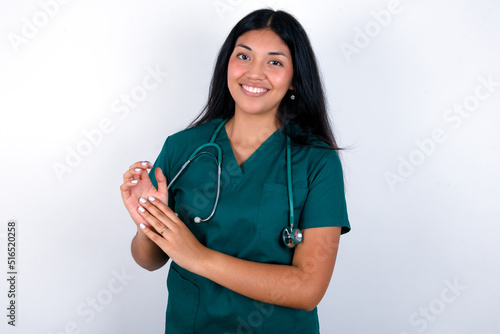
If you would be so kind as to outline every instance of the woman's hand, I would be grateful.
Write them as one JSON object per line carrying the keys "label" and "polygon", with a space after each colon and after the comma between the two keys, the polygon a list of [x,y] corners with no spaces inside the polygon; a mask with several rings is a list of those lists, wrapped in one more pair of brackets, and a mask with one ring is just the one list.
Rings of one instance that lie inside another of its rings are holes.
{"label": "woman's hand", "polygon": [[[139,206],[138,202],[139,198],[153,196],[158,198],[158,202],[161,201],[168,204],[168,198],[167,181],[160,168],[155,169],[155,175],[158,185],[158,191],[154,186],[149,178],[148,171],[152,166],[151,162],[145,161],[133,164],[123,176],[123,183],[120,188],[123,201],[138,229],[141,224],[148,225],[150,224],[141,216],[137,210]],[[131,250],[134,260],[141,266],[146,269],[151,271],[162,267],[168,260],[168,256],[154,243],[141,232],[139,230],[132,241]]]}
{"label": "woman's hand", "polygon": [[149,178],[148,171],[152,166],[151,162],[145,161],[143,162],[137,162],[131,166],[127,172],[123,175],[123,183],[120,188],[123,201],[132,218],[138,227],[141,223],[149,226],[149,223],[139,214],[137,210],[139,206],[138,201],[140,197],[147,198],[150,196],[157,198],[164,203],[168,203],[168,198],[167,181],[160,168],[156,168],[155,175],[158,185],[158,191],[154,186]]}
{"label": "woman's hand", "polygon": [[180,266],[195,273],[198,271],[199,266],[207,255],[209,250],[199,242],[188,228],[167,205],[153,196],[140,198],[138,202],[139,206],[137,212],[148,223],[140,226],[149,239],[155,243],[175,262]]}

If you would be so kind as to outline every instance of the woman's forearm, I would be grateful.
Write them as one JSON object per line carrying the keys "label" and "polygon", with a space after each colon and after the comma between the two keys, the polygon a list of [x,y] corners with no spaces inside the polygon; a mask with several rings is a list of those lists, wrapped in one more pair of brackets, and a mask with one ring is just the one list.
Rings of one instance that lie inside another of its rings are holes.
{"label": "woman's forearm", "polygon": [[[199,274],[227,288],[245,296],[262,302],[295,308],[309,310],[313,309],[316,305],[312,300],[311,295],[306,289],[297,288],[300,286],[304,286],[305,280],[304,274],[300,268],[288,265],[267,264],[255,262],[247,261],[218,252],[214,251],[210,251],[210,260],[206,261],[205,269]],[[293,290],[288,283],[293,283]]]}
{"label": "woman's forearm", "polygon": [[248,261],[234,257],[212,250],[208,250],[201,264],[197,273],[229,289],[253,299],[268,303],[306,310],[313,310],[321,300],[325,293],[332,275],[338,248],[340,229],[327,228],[327,230],[319,229],[312,229],[305,231],[304,240],[309,233],[309,242],[297,247],[293,265],[268,264]]}
{"label": "woman's forearm", "polygon": [[150,271],[156,270],[162,267],[170,258],[163,252],[161,248],[152,241],[140,231],[138,230],[137,234],[134,237],[131,244],[131,249],[132,255],[137,264],[146,269]]}

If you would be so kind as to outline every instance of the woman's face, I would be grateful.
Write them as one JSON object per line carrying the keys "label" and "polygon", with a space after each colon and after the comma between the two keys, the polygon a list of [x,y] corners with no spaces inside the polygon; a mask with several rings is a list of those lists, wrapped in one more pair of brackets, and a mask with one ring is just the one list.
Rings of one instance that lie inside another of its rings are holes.
{"label": "woman's face", "polygon": [[289,89],[293,89],[292,85],[293,69],[293,61],[288,47],[278,35],[270,30],[253,30],[245,33],[238,38],[228,64],[228,88],[235,102],[235,113],[263,114],[270,113],[276,116],[278,107],[282,99]]}

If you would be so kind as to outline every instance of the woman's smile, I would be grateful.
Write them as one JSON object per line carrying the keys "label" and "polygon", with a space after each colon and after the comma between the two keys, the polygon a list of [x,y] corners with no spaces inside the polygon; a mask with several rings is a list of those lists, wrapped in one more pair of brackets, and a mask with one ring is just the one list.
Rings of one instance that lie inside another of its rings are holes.
{"label": "woman's smile", "polygon": [[269,89],[264,88],[257,86],[253,86],[249,84],[240,84],[244,93],[249,96],[258,97],[263,95],[269,91]]}

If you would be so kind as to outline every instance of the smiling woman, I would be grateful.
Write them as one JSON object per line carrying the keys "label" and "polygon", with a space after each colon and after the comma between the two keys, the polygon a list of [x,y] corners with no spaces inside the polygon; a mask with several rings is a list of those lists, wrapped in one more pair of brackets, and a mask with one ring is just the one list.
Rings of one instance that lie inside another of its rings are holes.
{"label": "smiling woman", "polygon": [[350,230],[344,193],[343,175],[336,144],[328,119],[322,87],[314,55],[305,31],[292,15],[281,11],[259,10],[251,13],[237,23],[222,46],[216,64],[206,107],[189,128],[168,137],[154,166],[148,162],[136,162],[125,174],[121,188],[123,200],[138,230],[132,242],[132,255],[139,265],[149,270],[156,270],[172,260],[167,281],[169,294],[166,315],[166,333],[278,333],[319,333],[317,306],[326,292],[332,276],[341,234]]}
{"label": "smiling woman", "polygon": [[235,102],[235,114],[264,114],[269,113],[269,117],[274,120],[279,104],[288,90],[292,89],[293,65],[290,52],[287,46],[276,33],[269,29],[250,31],[239,37],[228,64],[228,88]]}
{"label": "smiling woman", "polygon": [[278,107],[287,91],[292,89],[293,65],[290,52],[287,46],[276,33],[269,29],[249,31],[239,37],[228,64],[228,88],[235,102],[235,115],[226,126],[236,160],[240,166],[268,138],[257,132],[251,128],[245,133],[241,131],[234,131],[234,119],[243,119],[246,124],[258,123],[257,127],[261,128],[265,119],[265,127],[271,130],[265,133],[269,135],[280,127],[276,116]]}

